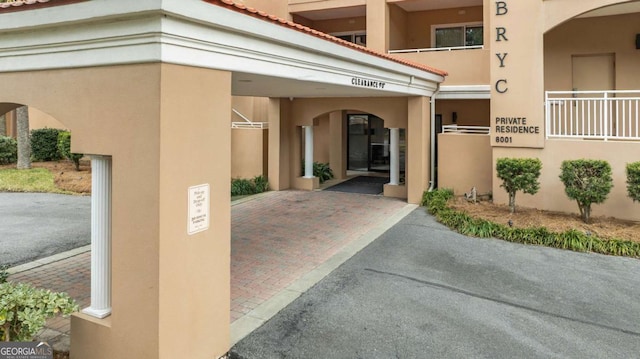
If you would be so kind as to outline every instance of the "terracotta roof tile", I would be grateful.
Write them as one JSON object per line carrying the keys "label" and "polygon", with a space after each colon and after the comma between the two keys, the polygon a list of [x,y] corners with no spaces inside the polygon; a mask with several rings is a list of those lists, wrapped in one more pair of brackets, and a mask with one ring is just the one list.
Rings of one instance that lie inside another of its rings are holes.
{"label": "terracotta roof tile", "polygon": [[231,0],[202,0],[208,3],[220,6],[258,18],[303,32],[310,34],[319,38],[345,46],[361,52],[365,53],[409,66],[438,75],[445,76],[449,74],[445,71],[441,70],[422,64],[417,63],[372,50],[366,47],[349,42],[297,23],[254,9],[243,4],[237,3]]}
{"label": "terracotta roof tile", "polygon": [[89,0],[8,0],[4,2],[0,2],[0,13],[4,13],[17,11],[38,9],[39,8],[69,4],[81,2]]}

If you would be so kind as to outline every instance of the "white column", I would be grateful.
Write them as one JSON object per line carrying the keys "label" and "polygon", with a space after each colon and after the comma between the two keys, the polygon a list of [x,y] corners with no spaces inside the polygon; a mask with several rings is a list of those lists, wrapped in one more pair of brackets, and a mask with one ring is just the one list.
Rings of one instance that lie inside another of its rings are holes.
{"label": "white column", "polygon": [[304,178],[313,178],[313,152],[314,148],[313,139],[313,126],[303,126],[305,134],[305,173]]}
{"label": "white column", "polygon": [[82,311],[87,314],[99,318],[103,318],[111,314],[111,156],[95,156],[91,155],[92,179],[91,220],[91,305]]}
{"label": "white column", "polygon": [[399,128],[391,128],[390,133],[390,185],[399,185],[399,173],[400,175],[399,167],[400,169],[399,162]]}

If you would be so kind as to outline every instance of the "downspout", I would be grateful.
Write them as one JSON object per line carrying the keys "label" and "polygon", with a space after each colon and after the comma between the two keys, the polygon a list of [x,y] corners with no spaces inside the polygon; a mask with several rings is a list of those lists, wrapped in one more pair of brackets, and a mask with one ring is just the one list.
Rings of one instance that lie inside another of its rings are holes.
{"label": "downspout", "polygon": [[428,191],[430,192],[434,190],[435,184],[435,159],[436,139],[435,116],[435,104],[436,98],[440,91],[440,83],[438,83],[436,90],[433,94],[430,99],[431,134],[430,145],[431,149],[430,150],[430,185]]}

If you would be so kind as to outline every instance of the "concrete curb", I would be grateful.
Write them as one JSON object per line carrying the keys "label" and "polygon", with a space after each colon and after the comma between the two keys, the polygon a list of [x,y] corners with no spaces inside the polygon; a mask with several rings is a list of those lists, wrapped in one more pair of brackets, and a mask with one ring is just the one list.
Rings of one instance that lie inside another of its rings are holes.
{"label": "concrete curb", "polygon": [[22,272],[36,268],[45,265],[52,263],[68,258],[87,252],[91,250],[91,245],[87,245],[63,252],[47,257],[13,267],[10,268],[6,271],[10,274],[14,274]]}
{"label": "concrete curb", "polygon": [[343,249],[328,260],[303,276],[286,288],[242,317],[233,322],[230,327],[231,346],[233,346],[252,332],[261,326],[268,320],[333,271],[392,227],[418,207],[418,205],[408,204],[393,215],[352,242],[346,245]]}

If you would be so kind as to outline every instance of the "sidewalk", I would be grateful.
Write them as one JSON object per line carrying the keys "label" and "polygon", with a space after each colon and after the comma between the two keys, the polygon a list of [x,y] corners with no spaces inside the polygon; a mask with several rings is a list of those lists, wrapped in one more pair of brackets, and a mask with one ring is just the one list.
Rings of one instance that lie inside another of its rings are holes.
{"label": "sidewalk", "polygon": [[[359,250],[385,231],[415,206],[407,205],[404,201],[377,196],[321,191],[312,192],[292,191],[282,191],[267,193],[232,203],[231,260],[231,303],[232,343],[236,342],[246,335]],[[84,308],[90,304],[90,252],[85,252],[61,259],[59,255],[57,261],[10,275],[10,280],[28,282],[40,287],[67,292]],[[56,318],[47,323],[47,328],[42,334],[40,339],[48,341],[55,349],[64,350],[69,346],[69,319]]]}

